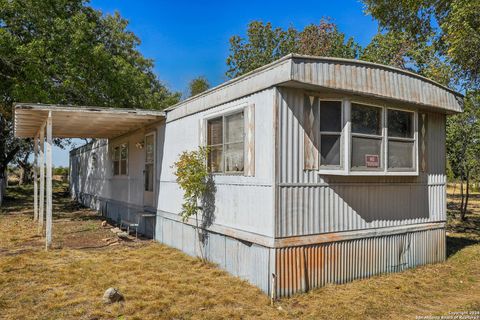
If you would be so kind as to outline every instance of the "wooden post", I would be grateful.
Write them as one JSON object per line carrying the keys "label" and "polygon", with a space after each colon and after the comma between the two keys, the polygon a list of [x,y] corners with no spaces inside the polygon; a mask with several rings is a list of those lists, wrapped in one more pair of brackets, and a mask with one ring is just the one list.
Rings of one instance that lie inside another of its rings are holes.
{"label": "wooden post", "polygon": [[38,229],[38,234],[43,234],[44,214],[44,210],[45,198],[44,200],[45,192],[45,165],[44,148],[44,144],[45,124],[42,124],[39,134],[40,141],[39,155],[40,179],[39,206]]}
{"label": "wooden post", "polygon": [[38,221],[38,133],[37,133],[34,138],[34,155],[33,172],[34,192],[34,221]]}
{"label": "wooden post", "polygon": [[51,247],[52,239],[52,113],[50,110],[49,112],[46,125],[46,131],[47,135],[46,140],[46,251]]}

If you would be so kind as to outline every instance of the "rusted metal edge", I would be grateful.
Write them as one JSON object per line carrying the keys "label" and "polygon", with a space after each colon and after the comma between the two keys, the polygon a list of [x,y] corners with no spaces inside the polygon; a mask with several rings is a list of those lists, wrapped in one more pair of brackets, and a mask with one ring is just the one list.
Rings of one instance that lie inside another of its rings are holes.
{"label": "rusted metal edge", "polygon": [[279,238],[275,239],[275,248],[291,247],[333,242],[365,238],[378,237],[389,235],[393,235],[428,230],[445,228],[445,221],[439,221],[441,222],[414,224],[416,225],[409,225],[393,227],[386,227],[380,228],[359,230],[328,233],[314,235]]}
{"label": "rusted metal edge", "polygon": [[433,80],[413,72],[395,67],[387,65],[366,61],[358,59],[352,59],[332,57],[315,56],[309,55],[295,54],[291,54],[283,58],[290,57],[295,60],[296,59],[300,59],[311,60],[321,62],[326,62],[351,65],[366,66],[374,67],[374,68],[392,71],[396,73],[404,74],[421,80],[432,84],[455,95],[463,98],[464,95],[452,89]]}
{"label": "rusted metal edge", "polygon": [[[279,84],[277,86],[291,87],[297,89],[304,89],[310,95],[321,96],[323,93],[326,97],[329,93],[330,96],[347,96],[351,98],[359,97],[360,99],[381,100],[393,106],[397,105],[402,106],[408,105],[410,106],[415,105],[417,108],[431,112],[454,114],[463,112],[454,109],[413,101],[389,96],[376,93],[372,93],[342,88],[337,88],[305,82],[297,79],[291,79],[290,81]],[[461,99],[462,95],[454,91],[456,93],[450,93],[457,97],[457,99]],[[311,93],[317,91],[315,95]],[[321,93],[317,92],[321,89]]]}
{"label": "rusted metal edge", "polygon": [[[228,227],[216,224],[213,224],[206,229],[207,231],[223,235],[239,240],[257,244],[266,247],[270,248],[274,248],[274,238],[264,235],[258,234],[253,232],[245,231],[230,227]],[[161,210],[157,210],[157,216],[171,220],[189,225],[195,227],[197,225],[194,218],[191,218],[185,222],[182,221],[181,217],[177,214],[172,213]]]}

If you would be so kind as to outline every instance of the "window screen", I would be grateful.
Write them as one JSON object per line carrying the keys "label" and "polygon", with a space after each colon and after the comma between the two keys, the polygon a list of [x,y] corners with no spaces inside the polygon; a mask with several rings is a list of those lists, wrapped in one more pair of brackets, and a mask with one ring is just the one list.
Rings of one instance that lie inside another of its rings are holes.
{"label": "window screen", "polygon": [[120,163],[120,175],[127,175],[128,157],[128,149],[127,144],[123,144],[122,146],[121,144]]}
{"label": "window screen", "polygon": [[359,137],[352,137],[352,159],[351,163],[352,169],[373,170],[377,170],[382,167],[381,162],[382,139]]}
{"label": "window screen", "polygon": [[227,172],[225,173],[243,172],[244,168],[244,116],[243,111],[241,112],[209,120],[207,126],[207,141],[209,149],[208,164],[210,171],[216,173]]}
{"label": "window screen", "polygon": [[340,166],[341,156],[340,157],[341,149],[342,114],[342,105],[341,101],[328,101],[322,100],[320,103],[320,162],[321,166]]}
{"label": "window screen", "polygon": [[243,112],[224,117],[225,121],[226,132],[225,137],[225,172],[243,172],[244,168],[244,117]]}
{"label": "window screen", "polygon": [[144,187],[145,191],[152,192],[154,188],[154,164],[155,156],[154,135],[150,134],[145,136],[145,170],[144,172],[145,176],[144,183]]}
{"label": "window screen", "polygon": [[382,128],[381,119],[382,109],[377,107],[370,106],[352,103],[351,112],[351,127],[352,133],[364,134],[373,135],[381,135],[381,126]]}
{"label": "window screen", "polygon": [[351,112],[351,170],[374,171],[381,171],[383,167],[383,162],[382,149],[383,144],[382,127],[382,108],[354,103],[352,103]]}
{"label": "window screen", "polygon": [[413,116],[414,116],[413,112],[408,112],[388,109],[388,136],[390,137],[413,138]]}
{"label": "window screen", "polygon": [[113,174],[115,175],[119,175],[120,173],[120,147],[115,147],[113,153]]}
{"label": "window screen", "polygon": [[412,112],[388,109],[387,113],[388,129],[388,168],[396,170],[415,170],[415,153],[414,124],[414,113]]}
{"label": "window screen", "polygon": [[127,175],[128,173],[128,145],[126,144],[122,144],[122,145],[114,147],[113,152],[112,161],[113,159],[113,175]]}

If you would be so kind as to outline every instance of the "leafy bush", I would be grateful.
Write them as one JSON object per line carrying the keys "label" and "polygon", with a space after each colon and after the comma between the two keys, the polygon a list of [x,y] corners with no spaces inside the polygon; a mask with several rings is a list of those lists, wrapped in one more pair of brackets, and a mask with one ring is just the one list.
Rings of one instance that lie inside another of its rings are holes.
{"label": "leafy bush", "polygon": [[176,179],[177,182],[184,192],[181,216],[184,222],[188,220],[192,215],[197,215],[202,206],[199,205],[207,189],[207,182],[209,174],[207,164],[208,149],[205,147],[199,147],[199,149],[194,151],[185,151],[181,153],[178,160],[174,164]]}

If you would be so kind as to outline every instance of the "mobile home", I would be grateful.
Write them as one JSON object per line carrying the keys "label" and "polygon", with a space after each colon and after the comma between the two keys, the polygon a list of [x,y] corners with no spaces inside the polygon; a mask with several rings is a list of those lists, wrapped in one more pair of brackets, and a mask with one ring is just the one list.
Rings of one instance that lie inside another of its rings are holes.
{"label": "mobile home", "polygon": [[[77,200],[100,211],[114,221],[140,221],[139,231],[191,255],[198,255],[201,247],[208,259],[233,274],[247,280],[267,293],[286,296],[330,283],[340,283],[381,273],[395,272],[420,265],[442,261],[446,258],[445,220],[446,216],[445,133],[446,115],[462,111],[462,96],[446,87],[413,73],[386,66],[354,60],[293,55],[288,56],[184,101],[158,114],[155,120],[71,151],[71,192]],[[183,193],[176,182],[173,165],[182,151],[195,150],[200,146],[208,146],[210,150],[208,164],[215,189],[205,201],[201,225],[208,236],[200,242],[195,231],[195,219],[183,223],[180,217]]]}

